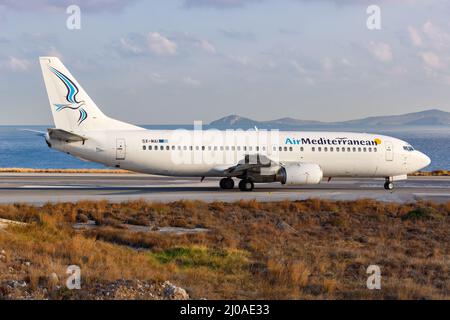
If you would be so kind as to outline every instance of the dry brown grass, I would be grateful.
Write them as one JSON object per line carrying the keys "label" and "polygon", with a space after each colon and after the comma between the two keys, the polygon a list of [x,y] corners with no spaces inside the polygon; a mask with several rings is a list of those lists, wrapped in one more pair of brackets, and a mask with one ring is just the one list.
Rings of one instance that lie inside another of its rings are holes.
{"label": "dry brown grass", "polygon": [[420,171],[410,174],[412,176],[450,176],[450,171],[448,170],[435,170],[430,172],[431,171],[426,172]]}
{"label": "dry brown grass", "polygon": [[[377,202],[372,200],[344,201],[330,201],[314,199],[303,201],[264,202],[240,201],[235,203],[188,201],[180,201],[167,204],[138,201],[111,203],[105,201],[49,204],[39,207],[22,204],[0,205],[0,217],[29,223],[28,227],[10,226],[0,233],[0,250],[8,251],[5,261],[0,261],[0,281],[10,279],[24,279],[34,289],[54,286],[48,276],[54,272],[64,279],[65,269],[69,264],[77,264],[82,268],[84,284],[88,290],[99,283],[121,279],[135,279],[156,281],[169,280],[188,289],[192,297],[236,299],[261,298],[284,299],[427,299],[450,298],[449,264],[450,242],[450,202],[440,204],[425,202],[402,204]],[[165,226],[198,227],[208,228],[211,232],[181,235],[135,232],[123,228],[123,224],[144,225],[154,229]],[[379,265],[382,272],[382,290],[371,291],[366,288],[366,268],[373,263]],[[72,228],[72,223],[94,220],[98,227],[78,232]],[[30,267],[23,266],[22,261],[30,261]],[[71,292],[64,292],[65,297],[70,297]]]}
{"label": "dry brown grass", "polygon": [[[82,173],[95,174],[93,173],[102,174],[133,174],[133,172],[127,170],[119,169],[59,169],[55,169],[47,168],[43,169],[27,168],[0,168],[0,173],[62,173],[71,174]],[[412,176],[450,176],[450,170],[443,170],[425,171],[419,171],[408,175]]]}

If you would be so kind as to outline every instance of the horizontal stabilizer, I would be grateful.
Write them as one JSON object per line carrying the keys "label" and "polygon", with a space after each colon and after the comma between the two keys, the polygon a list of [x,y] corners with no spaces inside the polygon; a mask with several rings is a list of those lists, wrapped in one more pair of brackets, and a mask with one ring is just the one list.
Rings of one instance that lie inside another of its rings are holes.
{"label": "horizontal stabilizer", "polygon": [[88,139],[87,138],[80,135],[75,134],[61,129],[48,129],[47,128],[50,139],[60,140],[68,142],[72,142],[83,141],[83,142]]}
{"label": "horizontal stabilizer", "polygon": [[36,130],[28,129],[21,129],[19,130],[24,131],[32,133],[39,136],[44,137],[46,136],[46,132]]}

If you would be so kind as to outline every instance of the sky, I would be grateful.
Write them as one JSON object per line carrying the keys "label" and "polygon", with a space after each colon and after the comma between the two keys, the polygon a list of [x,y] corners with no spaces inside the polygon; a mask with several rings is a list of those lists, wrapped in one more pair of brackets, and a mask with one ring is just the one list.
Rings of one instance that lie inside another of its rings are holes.
{"label": "sky", "polygon": [[[207,123],[232,113],[258,120],[268,120],[286,117],[310,120],[337,121],[371,116],[408,113],[433,108],[450,112],[450,2],[442,0],[175,0],[154,1],[133,0],[0,0],[0,125],[52,124],[51,114],[38,61],[39,56],[58,56],[105,114],[129,122],[139,124],[190,124],[197,119]],[[366,26],[370,15],[366,11],[370,3],[380,7],[380,29],[371,30]],[[67,29],[67,21],[71,16],[65,11],[72,3],[80,7],[80,29]]]}

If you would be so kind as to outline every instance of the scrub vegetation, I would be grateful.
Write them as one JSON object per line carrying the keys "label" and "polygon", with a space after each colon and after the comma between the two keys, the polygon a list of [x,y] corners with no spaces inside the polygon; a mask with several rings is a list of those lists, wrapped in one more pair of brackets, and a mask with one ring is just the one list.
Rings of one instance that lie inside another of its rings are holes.
{"label": "scrub vegetation", "polygon": [[[168,281],[186,290],[191,298],[228,299],[450,299],[450,202],[441,204],[426,202],[403,204],[378,202],[370,200],[346,201],[313,200],[273,202],[241,201],[235,203],[188,201],[180,201],[166,204],[141,201],[110,203],[105,201],[47,204],[41,207],[23,204],[0,205],[0,218],[17,221],[25,224],[0,224],[0,298],[49,298],[53,299],[98,298],[164,298],[157,292],[164,282]],[[65,289],[66,269],[68,265],[79,265],[82,273],[82,290]],[[368,265],[378,265],[381,270],[381,290],[368,290],[366,286]],[[122,291],[121,295],[103,293],[115,283],[116,288],[138,280],[143,289],[139,291]],[[154,294],[146,295],[144,290],[155,290]]]}

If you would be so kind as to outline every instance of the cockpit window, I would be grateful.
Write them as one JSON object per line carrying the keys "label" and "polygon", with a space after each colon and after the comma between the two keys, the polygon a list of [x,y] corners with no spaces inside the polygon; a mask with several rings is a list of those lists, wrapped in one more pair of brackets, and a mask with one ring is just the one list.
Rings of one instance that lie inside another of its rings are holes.
{"label": "cockpit window", "polygon": [[403,149],[406,151],[410,151],[408,152],[414,151],[414,148],[412,146],[408,145],[407,146],[403,146]]}

